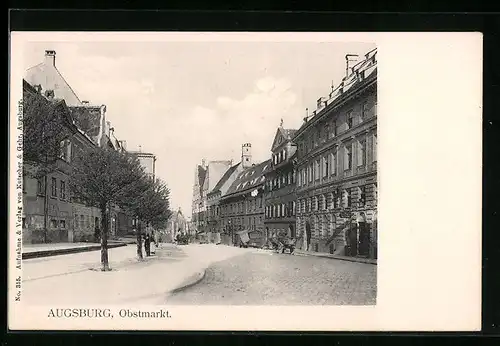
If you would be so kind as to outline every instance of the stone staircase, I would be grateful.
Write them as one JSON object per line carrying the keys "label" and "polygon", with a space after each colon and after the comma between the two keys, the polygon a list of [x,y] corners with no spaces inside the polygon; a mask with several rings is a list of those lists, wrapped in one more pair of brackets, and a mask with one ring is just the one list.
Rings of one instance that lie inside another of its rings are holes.
{"label": "stone staircase", "polygon": [[344,231],[348,226],[350,224],[350,220],[348,219],[347,219],[339,226],[335,228],[332,235],[327,239],[325,244],[328,245],[334,240],[336,239],[338,235]]}

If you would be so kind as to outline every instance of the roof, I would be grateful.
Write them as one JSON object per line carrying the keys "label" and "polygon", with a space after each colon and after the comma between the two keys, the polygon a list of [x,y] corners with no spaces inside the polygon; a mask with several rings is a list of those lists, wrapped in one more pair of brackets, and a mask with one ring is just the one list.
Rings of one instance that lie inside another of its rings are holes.
{"label": "roof", "polygon": [[365,58],[352,67],[351,73],[342,79],[341,83],[337,87],[333,89],[327,97],[322,98],[324,106],[318,109],[311,115],[306,118],[307,119],[298,130],[293,133],[292,136],[299,135],[307,127],[325,114],[334,106],[351,95],[352,95],[351,91],[357,90],[377,78],[377,49],[375,48],[364,55]]}
{"label": "roof", "polygon": [[127,152],[133,155],[142,156],[156,156],[152,153],[143,152],[137,151],[129,151]]}
{"label": "roof", "polygon": [[215,186],[210,193],[213,193],[219,191],[224,184],[230,177],[241,163],[240,161],[239,163],[229,168],[224,174]]}
{"label": "roof", "polygon": [[268,160],[261,163],[248,168],[244,170],[240,173],[226,193],[226,196],[236,193],[248,190],[259,186],[263,184],[265,180],[264,174],[271,170],[271,160]]}
{"label": "roof", "polygon": [[46,90],[54,90],[56,97],[65,99],[68,105],[71,106],[81,105],[82,103],[78,96],[56,67],[45,62],[43,62],[28,69],[25,78],[31,85],[41,85]]}

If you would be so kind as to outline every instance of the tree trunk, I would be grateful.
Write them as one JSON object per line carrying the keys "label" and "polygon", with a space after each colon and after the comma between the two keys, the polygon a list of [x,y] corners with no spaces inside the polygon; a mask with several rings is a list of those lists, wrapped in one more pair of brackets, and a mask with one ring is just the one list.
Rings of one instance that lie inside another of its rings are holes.
{"label": "tree trunk", "polygon": [[142,243],[141,228],[139,220],[137,220],[137,228],[136,232],[137,246],[137,255],[140,260],[144,259],[143,258],[142,249]]}
{"label": "tree trunk", "polygon": [[43,233],[44,243],[48,243],[47,235],[48,237],[48,178],[46,173],[43,180],[44,182],[44,213],[43,211],[44,219],[44,226]]}
{"label": "tree trunk", "polygon": [[108,246],[107,241],[109,228],[108,219],[107,207],[107,203],[105,203],[100,206],[102,218],[101,219],[101,227],[102,231],[101,238],[101,271],[110,271],[109,265],[108,256]]}

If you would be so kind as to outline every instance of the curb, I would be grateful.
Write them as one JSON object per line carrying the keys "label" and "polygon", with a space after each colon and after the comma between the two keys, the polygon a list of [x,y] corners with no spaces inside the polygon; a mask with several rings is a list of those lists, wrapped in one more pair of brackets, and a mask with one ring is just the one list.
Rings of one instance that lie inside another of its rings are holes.
{"label": "curb", "polygon": [[[46,250],[30,252],[22,253],[22,259],[31,259],[35,258],[48,257],[60,255],[70,254],[100,250],[102,245],[93,245],[91,246],[81,247],[50,250]],[[125,243],[113,244],[108,244],[108,249],[126,246],[128,245]]]}
{"label": "curb", "polygon": [[206,269],[204,269],[200,271],[190,277],[182,284],[178,287],[170,291],[170,294],[173,294],[178,293],[197,284],[203,280],[205,276],[206,272]]}
{"label": "curb", "polygon": [[310,256],[326,258],[339,260],[343,260],[345,261],[363,263],[368,264],[377,265],[377,260],[375,259],[360,258],[343,256],[333,255],[329,254],[315,253],[306,252],[299,250],[296,249],[294,253],[297,255],[302,256]]}

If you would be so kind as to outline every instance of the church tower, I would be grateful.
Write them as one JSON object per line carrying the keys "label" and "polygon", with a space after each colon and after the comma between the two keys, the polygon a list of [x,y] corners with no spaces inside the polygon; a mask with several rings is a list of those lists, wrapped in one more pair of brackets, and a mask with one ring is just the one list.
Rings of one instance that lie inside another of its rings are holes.
{"label": "church tower", "polygon": [[251,145],[250,143],[246,143],[242,145],[242,151],[241,160],[242,168],[244,168],[244,169],[252,166],[252,162]]}

